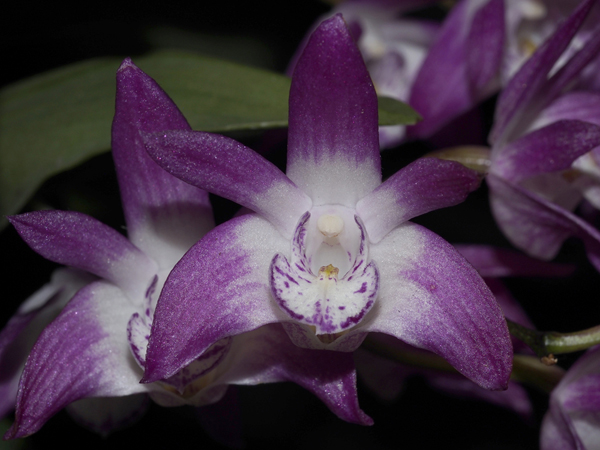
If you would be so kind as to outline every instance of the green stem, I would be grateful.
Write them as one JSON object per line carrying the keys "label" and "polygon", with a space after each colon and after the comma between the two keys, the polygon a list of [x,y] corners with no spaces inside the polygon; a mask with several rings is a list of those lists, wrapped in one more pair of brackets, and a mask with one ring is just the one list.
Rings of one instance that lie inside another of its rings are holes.
{"label": "green stem", "polygon": [[528,345],[540,358],[552,354],[560,354],[574,352],[584,350],[595,345],[600,344],[600,326],[593,327],[585,330],[569,333],[545,332],[533,330],[513,322],[507,319],[507,325],[511,334]]}
{"label": "green stem", "polygon": [[571,333],[562,333],[550,332],[546,333],[544,342],[547,350],[550,353],[556,354],[574,352],[584,350],[600,343],[600,326],[597,326],[584,330]]}

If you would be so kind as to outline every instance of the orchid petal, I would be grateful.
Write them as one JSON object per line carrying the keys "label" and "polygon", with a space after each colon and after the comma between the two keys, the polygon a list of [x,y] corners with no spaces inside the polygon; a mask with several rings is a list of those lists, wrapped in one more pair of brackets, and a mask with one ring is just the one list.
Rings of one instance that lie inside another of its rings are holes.
{"label": "orchid petal", "polygon": [[528,130],[539,129],[549,124],[567,119],[588,122],[600,126],[600,94],[594,92],[584,91],[577,91],[564,94],[558,98],[541,112]]}
{"label": "orchid petal", "polygon": [[70,269],[61,268],[55,271],[50,282],[42,287],[26,300],[0,333],[0,417],[13,410],[15,406],[20,376],[29,353],[42,330],[54,319],[78,290],[96,279],[89,274]]}
{"label": "orchid petal", "polygon": [[349,422],[365,425],[370,425],[374,422],[359,408],[356,390],[356,376],[351,353],[303,349],[293,344],[279,324],[271,324],[241,336],[236,337],[228,358],[229,362],[227,369],[214,383],[251,385],[274,382],[291,381],[310,391],[318,397],[340,418]]}
{"label": "orchid petal", "polygon": [[557,205],[519,186],[506,181],[490,173],[486,179],[491,190],[490,200],[492,211],[498,224],[503,232],[514,245],[532,256],[546,260],[552,259],[558,252],[564,240],[570,236],[580,237],[586,244],[591,262],[600,270],[600,233],[590,225],[578,217]]}
{"label": "orchid petal", "polygon": [[271,267],[271,286],[273,295],[279,306],[294,320],[301,323],[316,326],[316,335],[339,333],[359,322],[367,313],[373,305],[376,298],[379,278],[376,266],[373,261],[357,272],[350,275],[349,279],[338,279],[336,274],[324,267],[316,277],[304,278],[291,268],[290,264],[283,255],[277,254],[273,260]]}
{"label": "orchid petal", "polygon": [[268,221],[256,215],[244,215],[223,224],[213,230],[191,249],[174,268],[166,281],[156,308],[146,359],[146,370],[143,382],[151,382],[170,377],[195,359],[214,343],[224,338],[249,331],[268,323],[289,320],[271,299],[268,272],[273,255],[288,249],[289,244]]}
{"label": "orchid petal", "polygon": [[407,128],[407,135],[413,137],[426,137],[431,135],[451,119],[472,107],[475,101],[469,88],[466,70],[466,46],[467,32],[470,20],[474,12],[470,2],[459,2],[450,12],[438,33],[436,40],[430,48],[421,66],[412,86],[408,103],[424,118],[421,122]]}
{"label": "orchid petal", "polygon": [[127,227],[130,240],[163,267],[172,267],[189,248],[204,234],[214,226],[208,194],[174,177],[159,167],[148,155],[139,132],[152,132],[166,130],[190,130],[189,125],[176,106],[158,85],[127,58],[122,64],[117,73],[116,111],[112,129],[112,152],[117,172]]}
{"label": "orchid petal", "polygon": [[473,15],[467,39],[467,74],[470,86],[476,99],[480,99],[490,93],[490,83],[498,76],[504,53],[505,15],[504,0],[490,0]]}
{"label": "orchid petal", "polygon": [[78,212],[45,210],[8,217],[21,237],[33,250],[51,261],[81,269],[113,282],[129,294],[132,299],[143,298],[153,275],[157,269],[155,263],[118,232],[89,216]]}
{"label": "orchid petal", "polygon": [[[587,40],[581,49],[574,55],[552,76],[547,85],[540,94],[547,98],[551,99],[559,95],[571,86],[574,79],[581,76],[583,71],[589,63],[597,57],[600,49],[600,27],[597,27],[592,34]],[[598,20],[597,13],[594,20]]]}
{"label": "orchid petal", "polygon": [[547,450],[577,450],[585,448],[583,443],[582,443],[565,413],[557,402],[551,399],[549,412],[544,417],[542,424],[540,440],[540,448]]}
{"label": "orchid petal", "polygon": [[72,418],[81,425],[105,437],[112,432],[125,427],[134,423],[141,417],[148,408],[150,403],[147,394],[135,394],[122,397],[112,397],[86,398],[73,402],[66,407],[67,411]]}
{"label": "orchid petal", "polygon": [[144,135],[146,149],[158,164],[173,175],[193,185],[234,201],[262,215],[280,230],[283,235],[290,238],[298,220],[311,206],[311,200],[299,189],[274,165],[252,150],[229,138],[209,133],[186,131],[169,131],[158,134]]}
{"label": "orchid petal", "polygon": [[374,243],[378,242],[395,227],[412,218],[436,209],[455,205],[465,200],[466,196],[480,185],[480,179],[478,173],[454,161],[440,160],[436,158],[423,158],[413,162],[396,173],[376,189],[358,202],[355,209],[364,222],[370,241]]}
{"label": "orchid petal", "polygon": [[573,120],[562,120],[530,133],[507,145],[496,153],[493,158],[491,172],[511,182],[518,182],[536,175],[568,169],[577,158],[600,145],[600,127],[590,123]]}
{"label": "orchid petal", "polygon": [[550,403],[550,408],[543,421],[540,441],[550,449],[566,449],[597,448],[600,442],[598,406],[600,392],[598,385],[600,374],[600,347],[597,346],[589,350],[574,363],[551,394]]}
{"label": "orchid petal", "polygon": [[496,105],[495,122],[489,139],[496,147],[503,144],[499,139],[507,140],[506,136],[513,132],[512,128],[521,124],[525,108],[528,104],[541,90],[546,85],[548,73],[560,56],[568,46],[571,40],[583,22],[593,4],[593,0],[584,0],[571,15],[561,24],[550,38],[525,62],[521,68],[512,78],[500,96]]}
{"label": "orchid petal", "polygon": [[111,397],[146,392],[149,387],[139,384],[141,373],[131,354],[126,337],[126,329],[129,318],[135,310],[121,290],[109,283],[100,280],[80,290],[53,322],[44,329],[30,354],[21,378],[13,427],[7,432],[7,438],[24,437],[37,431],[50,417],[73,401],[89,397]]}
{"label": "orchid petal", "polygon": [[531,258],[513,250],[482,245],[456,245],[455,247],[462,256],[466,258],[468,262],[474,266],[482,277],[486,277],[495,278],[513,276],[534,277],[545,276],[552,277],[569,275],[574,271],[574,267],[570,265],[550,263]]}
{"label": "orchid petal", "polygon": [[493,390],[506,389],[512,366],[512,348],[508,331],[503,315],[492,294],[475,270],[449,244],[433,233],[415,224],[408,222],[390,232],[379,244],[371,246],[372,259],[377,262],[382,277],[378,299],[370,313],[360,325],[360,331],[375,331],[389,334],[411,345],[434,352],[445,359],[464,375],[482,387]]}
{"label": "orchid petal", "polygon": [[352,39],[343,18],[338,14],[322,23],[313,33],[295,67],[290,93],[287,174],[296,185],[310,196],[315,205],[336,203],[351,207],[381,182],[381,168],[378,138],[377,99],[373,85],[359,51]]}

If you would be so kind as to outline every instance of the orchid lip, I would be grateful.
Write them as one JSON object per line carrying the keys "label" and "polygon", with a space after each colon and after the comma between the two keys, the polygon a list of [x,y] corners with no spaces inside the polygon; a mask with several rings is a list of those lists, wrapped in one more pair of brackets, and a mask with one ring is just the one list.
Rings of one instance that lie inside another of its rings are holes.
{"label": "orchid lip", "polygon": [[[337,335],[359,323],[373,305],[377,296],[379,281],[378,271],[375,262],[367,260],[367,236],[361,221],[356,215],[348,216],[353,212],[348,208],[336,206],[318,207],[304,214],[298,223],[292,244],[291,264],[283,254],[277,254],[271,262],[270,275],[271,290],[280,308],[293,320],[314,327],[316,335]],[[311,212],[319,219],[311,221]],[[353,222],[356,226],[352,227],[344,225]]]}

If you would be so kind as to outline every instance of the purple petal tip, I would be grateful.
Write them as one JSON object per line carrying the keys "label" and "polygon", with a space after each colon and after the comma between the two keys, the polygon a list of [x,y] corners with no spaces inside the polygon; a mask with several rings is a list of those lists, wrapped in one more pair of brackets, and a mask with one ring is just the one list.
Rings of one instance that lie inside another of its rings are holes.
{"label": "purple petal tip", "polygon": [[136,65],[133,63],[131,58],[130,57],[126,57],[128,58],[125,58],[118,69],[117,73],[119,73],[126,69],[127,68],[132,67],[130,68],[138,69]]}

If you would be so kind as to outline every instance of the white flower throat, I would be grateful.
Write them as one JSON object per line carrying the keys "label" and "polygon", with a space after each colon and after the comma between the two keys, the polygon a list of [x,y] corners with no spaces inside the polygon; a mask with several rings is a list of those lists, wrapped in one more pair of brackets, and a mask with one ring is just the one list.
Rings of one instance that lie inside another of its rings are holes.
{"label": "white flower throat", "polygon": [[357,324],[371,308],[376,298],[378,287],[378,273],[375,263],[367,259],[367,240],[364,227],[353,209],[337,205],[326,205],[314,208],[300,219],[293,239],[291,261],[281,254],[275,256],[271,265],[271,289],[278,304],[293,320],[314,327],[317,335],[337,333],[345,330]]}

